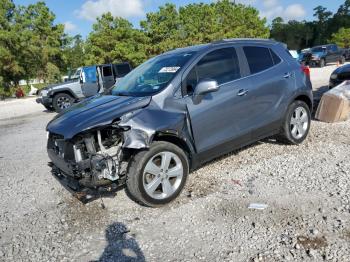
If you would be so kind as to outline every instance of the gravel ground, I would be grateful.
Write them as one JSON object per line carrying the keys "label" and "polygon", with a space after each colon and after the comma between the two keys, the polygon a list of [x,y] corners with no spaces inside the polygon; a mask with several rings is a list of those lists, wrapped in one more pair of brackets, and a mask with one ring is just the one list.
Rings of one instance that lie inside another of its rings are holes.
{"label": "gravel ground", "polygon": [[[15,111],[23,106],[17,101],[6,105],[0,102],[0,190],[2,194],[0,202],[0,261],[342,261],[350,261],[350,154],[350,121],[333,124],[329,124],[313,121],[308,139],[301,146],[287,146],[279,144],[272,140],[265,140],[211,162],[190,175],[188,182],[181,196],[170,205],[163,208],[153,209],[140,206],[129,199],[123,190],[113,198],[103,198],[104,208],[100,199],[84,205],[74,198],[51,176],[45,148],[46,137],[44,128],[53,115],[34,105],[23,113]],[[332,67],[311,70],[315,89],[326,86]],[[269,205],[263,210],[247,209],[250,203],[263,203]],[[14,113],[9,118],[8,112]]]}

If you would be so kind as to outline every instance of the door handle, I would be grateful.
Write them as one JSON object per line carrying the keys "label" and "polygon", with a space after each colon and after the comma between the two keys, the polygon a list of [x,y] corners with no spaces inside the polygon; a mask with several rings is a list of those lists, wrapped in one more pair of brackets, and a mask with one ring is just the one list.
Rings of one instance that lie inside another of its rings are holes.
{"label": "door handle", "polygon": [[245,96],[248,92],[248,90],[246,90],[242,89],[238,91],[237,96]]}
{"label": "door handle", "polygon": [[285,73],[283,77],[286,78],[290,78],[292,75],[292,73],[288,72],[289,73]]}

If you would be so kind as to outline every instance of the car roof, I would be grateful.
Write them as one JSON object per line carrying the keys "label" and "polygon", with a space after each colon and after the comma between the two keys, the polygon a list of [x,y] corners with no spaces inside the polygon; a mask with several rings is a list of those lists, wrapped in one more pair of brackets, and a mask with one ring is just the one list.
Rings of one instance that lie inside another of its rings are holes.
{"label": "car roof", "polygon": [[169,51],[163,54],[172,54],[188,52],[197,52],[208,48],[212,46],[229,43],[236,44],[236,43],[243,44],[269,44],[274,45],[280,43],[276,41],[271,39],[250,38],[234,38],[232,39],[224,39],[212,42],[207,44],[203,44],[174,49]]}
{"label": "car roof", "polygon": [[312,47],[313,48],[326,47],[336,45],[334,44],[326,44],[324,45],[320,45]]}

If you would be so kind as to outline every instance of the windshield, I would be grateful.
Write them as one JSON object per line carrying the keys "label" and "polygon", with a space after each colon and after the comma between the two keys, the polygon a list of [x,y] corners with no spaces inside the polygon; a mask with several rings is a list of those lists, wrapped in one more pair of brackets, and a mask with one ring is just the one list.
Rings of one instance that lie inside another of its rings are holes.
{"label": "windshield", "polygon": [[312,52],[317,53],[321,52],[325,52],[326,50],[326,48],[324,47],[314,47],[313,49],[312,47]]}
{"label": "windshield", "polygon": [[74,73],[70,75],[69,79],[72,80],[76,80],[80,78],[80,76],[81,68],[76,69],[75,71],[73,71]]}
{"label": "windshield", "polygon": [[164,89],[170,82],[174,78],[176,74],[196,52],[184,52],[180,53],[158,56],[147,61],[132,71],[119,81],[115,85],[112,91],[112,95],[131,96],[149,96],[154,94]]}

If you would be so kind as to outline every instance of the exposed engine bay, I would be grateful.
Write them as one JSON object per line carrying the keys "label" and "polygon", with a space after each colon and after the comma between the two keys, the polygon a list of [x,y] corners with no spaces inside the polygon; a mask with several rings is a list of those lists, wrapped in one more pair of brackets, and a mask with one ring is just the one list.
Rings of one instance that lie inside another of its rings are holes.
{"label": "exposed engine bay", "polygon": [[70,164],[71,172],[65,172],[65,167],[59,166],[60,170],[64,172],[64,175],[69,176],[78,182],[80,186],[91,188],[95,188],[112,184],[116,185],[120,184],[126,172],[127,164],[125,157],[125,150],[122,150],[123,137],[120,129],[110,126],[100,130],[95,130],[88,133],[80,134],[70,141],[61,139],[53,134],[49,134],[48,149],[54,150],[57,157],[60,157]]}

